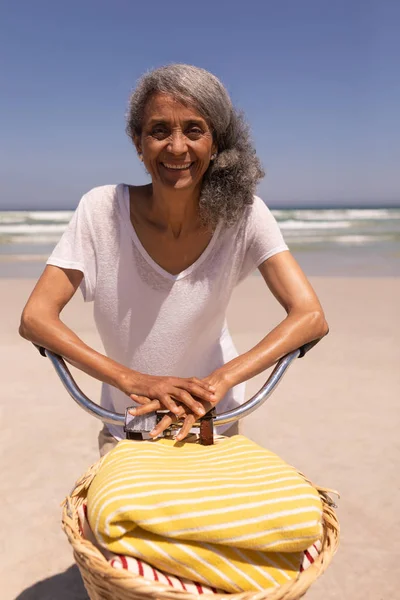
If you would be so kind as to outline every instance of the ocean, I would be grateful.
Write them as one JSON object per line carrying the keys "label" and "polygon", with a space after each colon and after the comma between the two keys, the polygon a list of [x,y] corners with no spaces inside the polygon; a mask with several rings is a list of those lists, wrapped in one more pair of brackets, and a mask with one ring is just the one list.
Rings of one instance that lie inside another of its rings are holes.
{"label": "ocean", "polygon": [[[400,276],[400,208],[380,208],[341,208],[317,209],[313,208],[279,209],[272,211],[278,222],[287,243],[294,255],[308,275],[313,275],[365,277]],[[45,261],[65,229],[74,211],[0,211],[0,277],[38,277],[43,269]]]}

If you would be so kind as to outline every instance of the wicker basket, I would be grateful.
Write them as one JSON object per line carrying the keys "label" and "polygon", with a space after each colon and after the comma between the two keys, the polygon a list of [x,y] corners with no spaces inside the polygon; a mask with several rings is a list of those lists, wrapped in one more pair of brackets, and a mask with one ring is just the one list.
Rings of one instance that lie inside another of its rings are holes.
{"label": "wicker basket", "polygon": [[[63,504],[62,526],[73,549],[75,559],[80,570],[90,600],[199,600],[198,596],[149,580],[126,571],[112,568],[105,558],[93,544],[81,536],[78,520],[78,508],[86,499],[87,491],[102,462],[101,459],[77,482],[74,489]],[[339,524],[333,508],[333,503],[328,494],[331,490],[314,486],[321,498],[323,505],[323,515],[324,535],[321,552],[316,560],[294,580],[272,590],[245,592],[233,594],[216,594],[211,597],[217,600],[297,600],[303,596],[314,581],[323,573],[330,563],[339,544]]]}

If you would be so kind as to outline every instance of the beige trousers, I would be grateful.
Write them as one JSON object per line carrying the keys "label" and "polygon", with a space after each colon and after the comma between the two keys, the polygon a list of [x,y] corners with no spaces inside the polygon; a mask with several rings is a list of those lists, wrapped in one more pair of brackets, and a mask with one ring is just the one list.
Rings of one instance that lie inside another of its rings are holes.
{"label": "beige trousers", "polygon": [[[99,432],[98,441],[100,456],[102,457],[106,454],[116,446],[119,441],[111,435],[106,425],[104,425],[102,430]],[[227,437],[231,437],[239,433],[239,423],[235,422],[227,431],[225,431],[223,435]]]}

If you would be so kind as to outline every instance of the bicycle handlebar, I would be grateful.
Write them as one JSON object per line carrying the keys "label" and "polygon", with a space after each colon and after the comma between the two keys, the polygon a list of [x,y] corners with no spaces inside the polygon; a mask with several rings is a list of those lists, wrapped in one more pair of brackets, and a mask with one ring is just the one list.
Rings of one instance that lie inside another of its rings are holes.
{"label": "bicycle handlebar", "polygon": [[[278,385],[289,367],[296,358],[301,358],[313,347],[321,340],[317,339],[288,354],[279,360],[266,382],[256,394],[243,404],[229,411],[213,416],[213,424],[216,426],[231,424],[244,417],[248,416],[266,401]],[[126,417],[125,414],[117,413],[106,409],[89,399],[79,387],[75,381],[63,358],[47,349],[36,346],[42,355],[48,357],[67,391],[77,404],[87,412],[106,423],[124,426]]]}

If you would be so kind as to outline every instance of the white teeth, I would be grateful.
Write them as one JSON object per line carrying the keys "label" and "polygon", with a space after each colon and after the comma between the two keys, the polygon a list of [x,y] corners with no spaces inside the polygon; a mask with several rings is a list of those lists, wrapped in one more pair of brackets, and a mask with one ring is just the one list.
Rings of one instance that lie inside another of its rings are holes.
{"label": "white teeth", "polygon": [[167,168],[177,170],[183,170],[189,168],[191,165],[191,163],[188,163],[184,165],[174,165],[165,163],[161,163]]}

